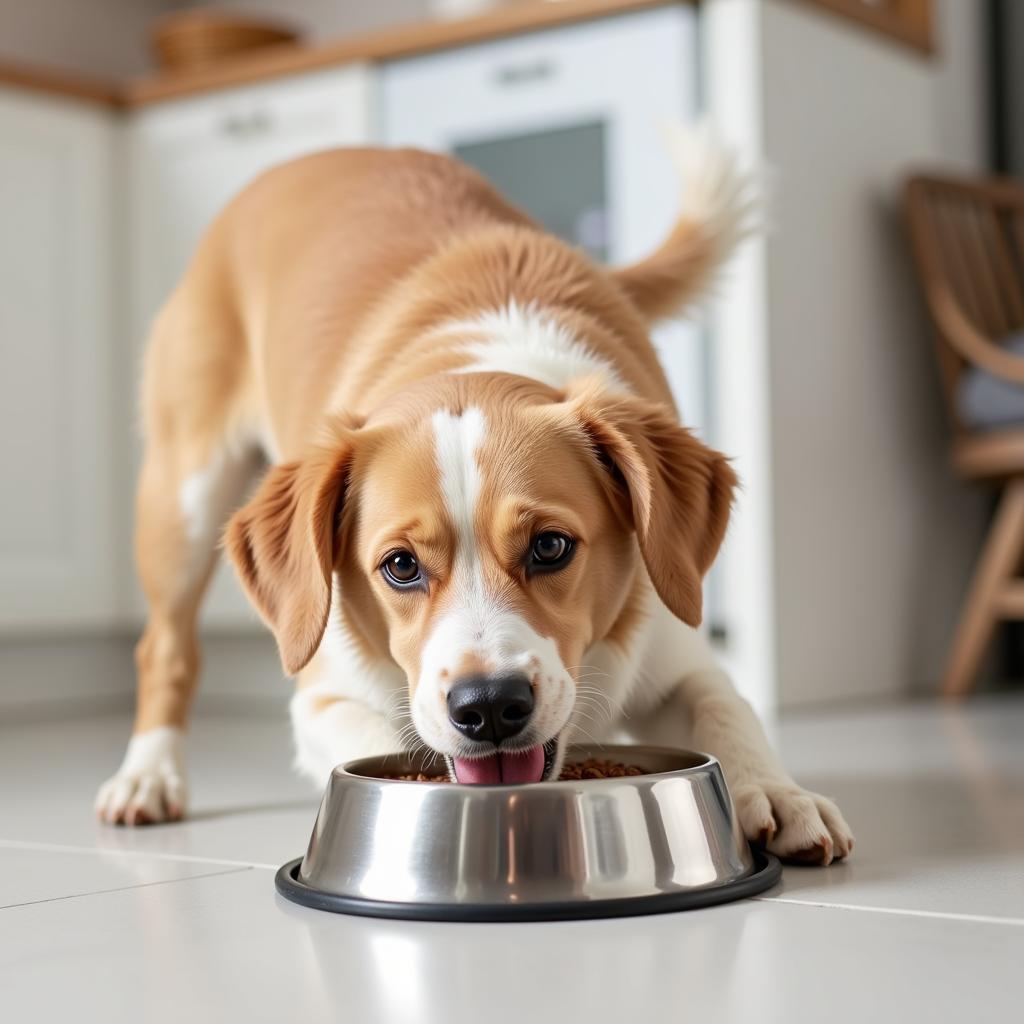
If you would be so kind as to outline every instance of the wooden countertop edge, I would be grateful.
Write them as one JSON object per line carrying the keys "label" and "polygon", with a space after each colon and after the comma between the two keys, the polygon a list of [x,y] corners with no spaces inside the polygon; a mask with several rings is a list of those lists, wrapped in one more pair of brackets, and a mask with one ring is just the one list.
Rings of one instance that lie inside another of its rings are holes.
{"label": "wooden countertop edge", "polygon": [[55,69],[25,64],[0,56],[0,85],[7,85],[45,95],[54,95],[108,107],[121,107],[124,102],[124,87],[122,83]]}
{"label": "wooden countertop edge", "polygon": [[[115,81],[30,65],[0,56],[0,83],[46,94],[58,95],[113,108],[139,107],[164,100],[350,63],[373,63],[432,52],[539,30],[675,4],[696,5],[700,0],[567,0],[543,2],[537,0],[498,7],[475,16],[450,20],[423,20],[316,44],[291,44],[269,47],[223,62],[205,70],[175,74],[157,72],[133,80]],[[811,0],[815,5],[860,21],[930,56],[934,51],[934,29],[929,18],[911,25],[883,12],[854,10],[849,0]]]}
{"label": "wooden countertop edge", "polygon": [[137,107],[160,101],[348,63],[371,63],[417,55],[512,35],[680,3],[696,4],[698,0],[563,0],[559,2],[518,3],[500,7],[462,19],[419,21],[314,44],[286,44],[268,47],[203,70],[178,74],[158,73],[122,82],[104,82],[77,75],[26,66],[0,58],[0,83],[57,94],[114,107]]}
{"label": "wooden countertop edge", "polygon": [[268,48],[203,71],[179,75],[159,74],[129,82],[123,92],[126,106],[136,106],[174,97],[347,63],[376,62],[421,54],[533,31],[684,2],[694,4],[698,0],[562,0],[558,2],[519,3],[495,8],[471,17],[449,20],[420,21],[314,45],[290,44]]}

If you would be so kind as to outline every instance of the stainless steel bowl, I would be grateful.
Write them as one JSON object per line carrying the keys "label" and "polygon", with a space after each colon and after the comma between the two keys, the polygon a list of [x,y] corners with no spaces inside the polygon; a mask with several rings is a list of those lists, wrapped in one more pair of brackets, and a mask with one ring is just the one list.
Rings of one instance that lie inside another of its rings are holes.
{"label": "stainless steel bowl", "polygon": [[686,909],[753,895],[776,883],[780,872],[778,860],[750,847],[741,833],[718,761],[708,755],[659,747],[606,746],[572,748],[569,761],[597,757],[638,765],[650,774],[618,778],[511,785],[468,785],[390,780],[378,776],[445,771],[441,760],[414,765],[403,755],[358,760],[336,768],[329,781],[305,857],[284,865],[277,874],[277,890],[290,900],[319,909],[378,916],[443,920],[532,920],[613,916]]}

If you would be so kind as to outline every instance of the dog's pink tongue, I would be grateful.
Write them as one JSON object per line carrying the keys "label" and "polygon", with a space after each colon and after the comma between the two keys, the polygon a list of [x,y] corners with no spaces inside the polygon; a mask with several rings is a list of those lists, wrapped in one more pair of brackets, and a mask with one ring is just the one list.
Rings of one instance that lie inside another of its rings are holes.
{"label": "dog's pink tongue", "polygon": [[525,751],[499,754],[501,761],[501,769],[502,781],[506,783],[528,783],[541,781],[544,769],[544,752],[542,746],[538,745]]}
{"label": "dog's pink tongue", "polygon": [[496,784],[501,782],[501,776],[498,753],[484,758],[475,759],[453,758],[454,768],[457,782],[465,784]]}
{"label": "dog's pink tongue", "polygon": [[464,784],[488,784],[540,782],[543,775],[544,765],[544,755],[542,746],[538,745],[525,751],[517,752],[500,752],[484,758],[476,759],[453,758],[455,773],[458,782]]}

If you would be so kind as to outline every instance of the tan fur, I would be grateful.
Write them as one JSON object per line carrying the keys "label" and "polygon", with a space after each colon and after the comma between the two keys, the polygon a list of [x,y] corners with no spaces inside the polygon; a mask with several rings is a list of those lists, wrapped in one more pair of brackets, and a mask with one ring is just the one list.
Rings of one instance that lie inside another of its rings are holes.
{"label": "tan fur", "polygon": [[709,238],[704,225],[689,219],[683,219],[675,226],[670,234],[652,254],[633,265],[614,272],[613,277],[637,309],[641,311],[647,321],[653,323],[677,313],[706,291],[719,264],[714,240]]}
{"label": "tan fur", "polygon": [[295,674],[308,663],[318,647],[325,628],[331,600],[331,575],[340,553],[341,504],[353,449],[352,432],[342,427],[335,428],[331,445],[317,448],[301,460],[271,468],[254,499],[232,518],[224,540],[251,601],[277,636],[286,673]]}
{"label": "tan fur", "polygon": [[680,427],[668,408],[631,395],[608,395],[599,383],[585,382],[572,400],[573,413],[597,449],[610,459],[627,490],[632,513],[631,520],[649,576],[660,598],[672,612],[689,625],[698,626],[702,618],[702,580],[718,553],[728,522],[736,476],[725,458],[697,440],[691,432]]}

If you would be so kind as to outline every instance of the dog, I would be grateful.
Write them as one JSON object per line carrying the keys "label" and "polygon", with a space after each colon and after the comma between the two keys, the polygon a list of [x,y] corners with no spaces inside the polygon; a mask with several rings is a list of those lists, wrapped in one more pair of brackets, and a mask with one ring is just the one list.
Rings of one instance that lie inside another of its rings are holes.
{"label": "dog", "polygon": [[[320,786],[338,762],[419,744],[439,753],[459,783],[536,782],[557,777],[572,737],[661,739],[713,753],[723,766],[744,833],[783,858],[826,864],[851,853],[851,830],[832,801],[798,787],[772,751],[754,714],[716,663],[701,632],[702,582],[726,532],[736,479],[728,460],[681,425],[648,331],[703,295],[747,229],[751,187],[734,158],[704,131],[681,148],[681,214],[662,245],[636,264],[607,270],[543,230],[471,169],[447,157],[413,150],[352,149],[323,152],[269,170],[229,204],[205,235],[182,281],[154,323],[144,365],[142,403],[146,450],[137,492],[135,555],[150,614],[137,650],[138,702],[133,734],[120,770],[99,790],[95,810],[105,822],[135,825],[179,819],[187,812],[183,738],[200,663],[195,618],[222,541],[249,598],[275,636],[285,672],[298,680],[291,706],[298,768]],[[263,458],[271,465],[246,502]]]}

